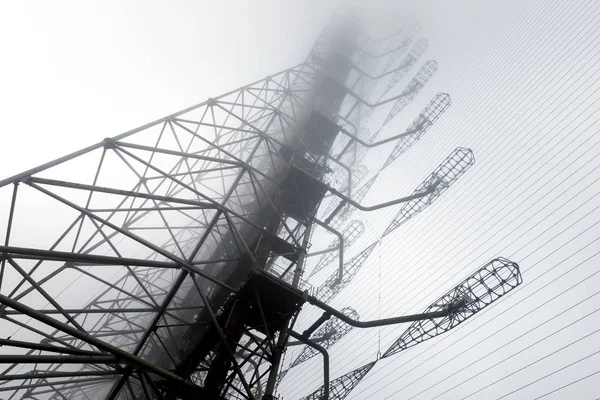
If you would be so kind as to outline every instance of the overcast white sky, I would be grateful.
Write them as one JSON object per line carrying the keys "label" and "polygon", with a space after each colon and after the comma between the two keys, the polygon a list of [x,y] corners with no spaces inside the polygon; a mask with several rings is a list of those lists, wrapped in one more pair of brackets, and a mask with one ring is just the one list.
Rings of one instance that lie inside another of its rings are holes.
{"label": "overcast white sky", "polygon": [[459,14],[469,12],[468,1],[462,0],[457,8],[436,0],[420,2],[419,9],[411,10],[414,5],[407,1],[279,0],[229,0],[121,1],[29,0],[0,2],[0,48],[2,52],[0,67],[0,112],[3,118],[0,170],[7,176],[109,136],[119,133],[288,67],[303,60],[323,26],[333,12],[350,8],[359,9],[362,15],[378,22],[370,28],[384,32],[394,31],[401,15],[413,14],[418,18],[429,9],[443,7],[430,26],[434,32],[439,24],[436,20],[454,8]]}
{"label": "overcast white sky", "polygon": [[265,0],[256,2],[236,1],[32,1],[0,3],[0,47],[3,53],[0,68],[0,111],[3,121],[0,171],[6,176],[163,116],[302,61],[332,8],[331,1],[295,2]]}
{"label": "overcast white sky", "polygon": [[331,0],[281,1],[276,0],[232,1],[88,1],[60,0],[56,1],[0,1],[0,48],[2,52],[0,67],[0,114],[3,120],[0,171],[6,176],[142,124],[288,67],[303,60],[324,24],[341,3],[346,8],[351,2]]}
{"label": "overcast white sky", "polygon": [[[600,349],[594,335],[563,352],[556,350],[597,329],[598,316],[574,322],[600,306],[596,293],[598,285],[596,251],[600,220],[597,177],[600,164],[597,135],[600,45],[598,1],[457,1],[430,0],[423,2],[357,2],[362,13],[379,22],[370,25],[373,31],[392,31],[398,16],[410,14],[423,23],[422,35],[430,39],[430,47],[422,60],[437,59],[441,70],[401,119],[409,122],[436,92],[449,92],[454,103],[437,127],[381,179],[366,203],[374,204],[380,195],[406,194],[454,148],[462,145],[474,149],[477,165],[433,207],[390,237],[372,258],[369,269],[336,300],[335,307],[355,306],[363,319],[378,317],[383,312],[373,293],[383,293],[384,314],[422,310],[434,297],[490,258],[501,254],[522,264],[525,282],[536,282],[450,335],[378,364],[352,398],[431,398],[442,394],[449,399],[460,398],[547,355],[548,359],[477,394],[476,398],[496,398]],[[277,1],[265,0],[249,2],[239,1],[0,1],[0,115],[3,123],[0,133],[0,179],[16,173],[301,62],[332,12],[348,5],[342,0]],[[374,358],[378,332],[354,331],[332,351],[332,378]],[[597,371],[598,356],[513,394],[511,398],[532,398]],[[286,378],[282,390],[288,400],[306,394],[321,384],[320,360],[314,359]],[[553,398],[599,398],[597,379],[590,378],[555,394]],[[362,217],[379,233],[398,209]],[[568,307],[575,307],[562,317],[528,334],[528,330]],[[387,330],[382,333],[384,346],[392,342],[399,332]],[[452,387],[490,367],[488,371],[456,388]],[[555,330],[559,333],[537,346],[536,342]],[[487,341],[500,327],[512,327]],[[375,169],[380,153],[374,154],[370,168]],[[549,280],[578,267],[554,283]],[[501,364],[502,356],[516,355]]]}

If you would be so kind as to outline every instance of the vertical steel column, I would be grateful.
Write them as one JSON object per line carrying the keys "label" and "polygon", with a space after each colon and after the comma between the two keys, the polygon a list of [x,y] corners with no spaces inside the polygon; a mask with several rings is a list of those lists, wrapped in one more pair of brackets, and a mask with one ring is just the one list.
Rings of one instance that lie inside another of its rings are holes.
{"label": "vertical steel column", "polygon": [[[281,359],[283,352],[286,347],[286,343],[288,339],[288,329],[291,329],[288,322],[279,334],[278,341],[273,353],[270,374],[265,389],[263,397],[264,400],[270,400],[274,398],[273,395],[277,381]],[[297,288],[302,273],[307,252],[307,247],[309,243],[313,225],[313,222],[308,222],[304,235],[302,246],[299,252],[299,257],[297,261],[292,286]]]}

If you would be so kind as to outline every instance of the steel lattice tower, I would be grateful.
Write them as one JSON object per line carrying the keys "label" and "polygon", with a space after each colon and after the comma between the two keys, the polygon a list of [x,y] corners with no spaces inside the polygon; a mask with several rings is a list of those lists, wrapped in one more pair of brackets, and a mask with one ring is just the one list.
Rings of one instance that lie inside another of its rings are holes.
{"label": "steel lattice tower", "polygon": [[[356,210],[367,211],[401,205],[386,234],[428,206],[474,163],[473,153],[459,147],[409,196],[371,206],[361,204],[378,175],[360,163],[369,148],[396,142],[385,169],[424,134],[451,104],[449,94],[438,94],[406,130],[385,136],[382,130],[420,91],[437,69],[436,61],[426,61],[397,96],[387,96],[411,70],[427,47],[427,39],[416,40],[411,30],[385,39],[389,49],[375,56],[367,50],[374,42],[361,33],[356,21],[347,18],[326,28],[306,62],[0,182],[2,193],[9,198],[4,243],[0,248],[0,314],[3,332],[19,332],[0,341],[2,368],[1,390],[14,398],[47,399],[119,399],[274,398],[275,384],[293,369],[280,373],[281,357],[288,345],[308,345],[293,366],[321,352],[325,360],[324,386],[309,398],[329,398],[328,348],[354,327],[364,328],[408,322],[415,323],[384,356],[389,356],[419,340],[419,331],[429,336],[444,332],[500,296],[470,293],[471,286],[504,293],[520,283],[517,264],[501,259],[501,267],[511,266],[512,276],[493,285],[462,285],[461,296],[450,296],[420,314],[375,321],[360,321],[352,307],[339,311],[326,304],[352,280],[376,246],[371,244],[347,261],[343,253],[365,230],[361,222],[351,218]],[[315,272],[335,264],[327,281],[315,289],[302,279],[307,256],[320,255]],[[306,302],[322,309],[325,313],[301,334],[294,331],[296,317]],[[342,399],[340,385],[348,380],[355,386],[376,361],[332,382],[332,397]],[[310,255],[311,236],[319,228],[337,237],[325,250]],[[371,134],[366,127],[374,108],[392,106],[381,128]],[[25,215],[38,209],[53,210],[35,227],[28,225]],[[385,65],[380,75],[371,75],[360,68],[364,60]],[[496,277],[495,263],[489,263],[481,277]],[[44,240],[34,232],[39,229],[55,234],[52,241]],[[378,94],[375,82],[388,82]]]}

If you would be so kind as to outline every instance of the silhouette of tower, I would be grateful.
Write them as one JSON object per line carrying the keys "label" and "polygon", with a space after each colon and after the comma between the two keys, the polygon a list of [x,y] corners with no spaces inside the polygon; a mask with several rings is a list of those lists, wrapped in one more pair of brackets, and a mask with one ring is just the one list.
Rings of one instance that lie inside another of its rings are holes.
{"label": "silhouette of tower", "polygon": [[[353,309],[335,310],[326,303],[347,285],[375,248],[373,243],[345,262],[344,252],[365,230],[359,220],[346,225],[353,213],[407,204],[393,224],[399,224],[426,207],[473,163],[472,151],[460,148],[409,196],[369,206],[361,204],[379,171],[369,171],[359,163],[368,149],[390,143],[396,146],[385,167],[422,136],[450,105],[449,94],[438,95],[405,132],[385,134],[389,124],[416,96],[437,70],[437,62],[427,60],[406,84],[401,83],[428,47],[425,38],[415,42],[413,33],[389,37],[390,49],[378,55],[369,52],[372,41],[361,33],[356,19],[341,19],[327,27],[303,63],[17,175],[0,181],[0,192],[9,198],[4,243],[0,248],[0,314],[3,332],[18,332],[0,341],[5,385],[0,388],[15,398],[81,399],[96,398],[119,399],[273,398],[283,354],[291,338],[309,346],[297,363],[323,352],[353,327],[367,327],[451,317],[465,310],[460,299],[426,313],[377,321],[359,321]],[[316,289],[302,279],[306,260],[310,254],[311,235],[319,228],[337,237],[323,253],[320,269],[337,264],[327,282]],[[309,303],[325,311],[302,335],[292,329],[303,304]],[[372,135],[364,128],[374,108],[390,106],[383,125]],[[388,62],[379,75],[365,72],[362,66]],[[357,383],[373,364],[352,373],[349,379]],[[381,95],[371,95],[382,81],[386,87]],[[325,343],[321,346],[310,338],[315,331]],[[318,396],[327,398],[329,385],[324,385]],[[387,96],[400,84],[399,94]]]}

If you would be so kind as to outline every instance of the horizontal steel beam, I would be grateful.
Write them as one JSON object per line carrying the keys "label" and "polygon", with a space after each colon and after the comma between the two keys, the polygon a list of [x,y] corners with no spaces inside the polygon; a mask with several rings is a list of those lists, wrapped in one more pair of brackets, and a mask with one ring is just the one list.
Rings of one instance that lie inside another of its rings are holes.
{"label": "horizontal steel beam", "polygon": [[71,182],[51,179],[39,178],[32,177],[27,181],[29,182],[60,187],[104,193],[131,197],[135,197],[159,201],[163,202],[176,203],[196,206],[201,209],[215,209],[214,205],[210,203],[205,203],[187,199],[178,198],[167,196],[156,195],[139,192],[92,185]]}
{"label": "horizontal steel beam", "polygon": [[[204,106],[214,103],[220,99],[242,90],[246,90],[257,84],[261,83],[267,79],[272,79],[277,76],[288,73],[307,64],[304,62],[291,68],[286,69],[276,74],[271,75],[267,78],[260,79],[248,85],[230,91],[218,96],[189,107],[134,129],[113,137],[109,140],[114,141],[124,139],[142,131],[169,121],[179,116]],[[58,165],[81,156],[98,149],[105,148],[106,142],[102,141],[69,154],[12,176],[6,179],[0,180],[0,188],[12,183],[19,182],[37,173],[41,172]]]}
{"label": "horizontal steel beam", "polygon": [[[335,317],[352,326],[360,328],[366,328],[384,326],[417,321],[422,320],[445,317],[456,311],[450,308],[434,312],[408,315],[390,318],[367,321],[361,321],[353,319],[304,291],[297,288],[278,278],[256,268],[253,272],[258,273],[303,298],[309,303],[321,309]],[[326,319],[322,316],[323,323]]]}
{"label": "horizontal steel beam", "polygon": [[99,352],[91,351],[80,349],[63,347],[46,344],[27,342],[23,341],[19,341],[8,339],[0,339],[0,347],[5,346],[10,347],[25,348],[33,350],[36,350],[52,352],[75,355],[94,356],[102,356],[105,355]]}
{"label": "horizontal steel beam", "polygon": [[118,257],[107,256],[87,254],[48,250],[8,246],[0,246],[0,253],[16,259],[21,258],[33,258],[46,260],[72,262],[79,264],[114,265],[123,265],[162,268],[178,268],[181,266],[174,262],[165,262],[141,259]]}
{"label": "horizontal steel beam", "polygon": [[371,206],[364,206],[356,202],[342,193],[333,188],[329,186],[327,188],[330,192],[339,197],[345,202],[362,211],[372,211],[406,202],[420,198],[428,195],[434,192],[441,181],[437,181],[432,185],[428,188],[422,192],[417,193],[390,201]]}
{"label": "horizontal steel beam", "polygon": [[[147,361],[124,350],[101,340],[64,323],[47,316],[19,302],[0,294],[0,304],[1,304],[19,311],[45,324],[92,345],[113,355],[113,359],[126,363],[134,365],[139,368],[150,371],[154,373],[194,392],[200,389],[197,385]],[[15,359],[11,362],[24,362]],[[23,357],[21,356],[4,356],[7,357]],[[67,362],[62,360],[53,362]],[[105,362],[109,362],[107,357]],[[73,356],[76,357],[84,357],[82,356]]]}

